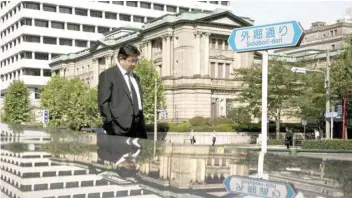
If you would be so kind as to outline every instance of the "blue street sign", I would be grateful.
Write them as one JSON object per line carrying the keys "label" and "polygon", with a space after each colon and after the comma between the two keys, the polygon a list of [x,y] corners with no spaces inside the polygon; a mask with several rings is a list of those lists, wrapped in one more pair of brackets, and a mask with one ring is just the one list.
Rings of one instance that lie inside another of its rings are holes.
{"label": "blue street sign", "polygon": [[258,51],[262,50],[266,50],[278,48],[297,46],[299,45],[303,34],[303,29],[299,23],[295,21],[285,22],[265,25],[257,26],[253,26],[241,28],[235,28],[228,39],[228,42],[234,52]]}
{"label": "blue street sign", "polygon": [[325,118],[334,118],[338,117],[338,112],[329,112],[325,113]]}
{"label": "blue street sign", "polygon": [[235,193],[240,194],[254,196],[269,198],[293,198],[296,196],[296,192],[292,184],[286,183],[273,182],[268,180],[238,176],[230,176],[224,180],[224,184],[227,191],[231,193]]}
{"label": "blue street sign", "polygon": [[43,115],[43,120],[44,122],[48,122],[49,120],[49,111],[48,110],[44,110]]}

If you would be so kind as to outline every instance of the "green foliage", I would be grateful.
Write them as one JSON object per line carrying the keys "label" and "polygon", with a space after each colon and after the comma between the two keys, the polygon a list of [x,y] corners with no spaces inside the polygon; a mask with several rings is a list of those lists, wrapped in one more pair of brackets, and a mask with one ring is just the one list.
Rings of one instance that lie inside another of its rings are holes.
{"label": "green foliage", "polygon": [[303,141],[302,149],[314,149],[333,150],[352,150],[352,140],[305,140],[307,141]]}
{"label": "green foliage", "polygon": [[188,122],[186,122],[181,124],[169,123],[169,131],[172,132],[187,132],[191,131],[191,129],[192,125]]}
{"label": "green foliage", "polygon": [[339,96],[337,97],[342,98],[343,95],[349,91],[352,91],[352,37],[351,37],[346,40],[346,48],[343,53],[342,53],[338,56],[332,61],[331,70],[331,86],[333,94]]}
{"label": "green foliage", "polygon": [[15,153],[21,153],[25,152],[29,150],[28,148],[28,144],[23,143],[19,142],[11,142],[13,143],[5,144],[4,145],[4,149],[11,151]]}
{"label": "green foliage", "polygon": [[230,110],[229,115],[227,117],[234,121],[236,123],[241,124],[246,123],[250,123],[251,121],[251,115],[249,111],[246,107],[238,107]]}
{"label": "green foliage", "polygon": [[206,119],[204,117],[198,116],[196,117],[192,117],[194,118],[189,119],[189,121],[192,126],[201,126],[206,124]]}
{"label": "green foliage", "polygon": [[165,108],[165,104],[164,87],[162,83],[161,79],[154,65],[149,61],[145,59],[141,59],[138,63],[135,70],[136,73],[140,79],[142,87],[143,95],[143,111],[145,118],[146,123],[151,123],[154,119],[154,98],[155,93],[154,91],[155,83],[155,79],[157,79],[157,105],[158,109],[163,109]]}
{"label": "green foliage", "polygon": [[43,88],[41,94],[41,104],[43,108],[49,110],[50,120],[48,125],[55,126],[63,126],[68,127],[72,129],[79,130],[80,127],[97,127],[101,122],[98,110],[97,103],[97,92],[95,88],[91,88],[82,81],[78,79],[73,79],[69,80],[56,76],[55,75]]}
{"label": "green foliage", "polygon": [[284,141],[281,139],[268,139],[268,143],[266,144],[271,145],[284,145]]}
{"label": "green foliage", "polygon": [[4,104],[4,121],[8,122],[9,123],[15,123],[19,124],[28,122],[30,121],[31,109],[29,96],[29,92],[26,86],[23,81],[14,80],[10,85],[8,89],[8,91],[5,95]]}
{"label": "green foliage", "polygon": [[[278,136],[280,125],[280,118],[283,113],[282,109],[288,109],[292,108],[293,99],[300,93],[297,85],[298,77],[294,75],[292,75],[291,68],[293,65],[283,61],[273,60],[269,61],[268,76],[268,116],[276,120],[277,124],[276,132]],[[249,68],[242,68],[235,71],[242,79],[244,89],[240,93],[239,99],[241,103],[247,104],[246,110],[251,114],[255,117],[259,118],[261,113],[261,94],[262,84],[261,71],[261,67],[254,66]],[[293,113],[286,113],[286,116],[293,116]]]}

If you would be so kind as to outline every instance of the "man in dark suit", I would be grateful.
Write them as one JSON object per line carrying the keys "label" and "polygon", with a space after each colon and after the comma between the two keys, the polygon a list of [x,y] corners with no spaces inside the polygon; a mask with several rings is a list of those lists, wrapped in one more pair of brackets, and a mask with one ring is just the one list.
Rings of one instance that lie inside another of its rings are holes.
{"label": "man in dark suit", "polygon": [[99,75],[98,94],[98,102],[100,113],[103,119],[103,127],[108,135],[143,138],[147,139],[144,120],[142,100],[142,90],[139,78],[133,71],[138,61],[138,57],[140,54],[139,50],[134,45],[123,45],[118,52],[118,64],[104,71]]}

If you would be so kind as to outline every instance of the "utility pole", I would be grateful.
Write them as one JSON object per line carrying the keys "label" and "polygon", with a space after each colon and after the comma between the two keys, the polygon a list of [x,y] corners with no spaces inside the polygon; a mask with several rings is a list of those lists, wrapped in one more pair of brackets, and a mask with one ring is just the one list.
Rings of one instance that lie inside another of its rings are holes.
{"label": "utility pole", "polygon": [[[326,81],[325,79],[326,87],[326,113],[330,112],[330,94],[330,72],[331,66],[330,57],[330,53],[329,49],[327,49],[326,54],[327,58],[326,71]],[[325,119],[326,123],[325,130],[325,137],[326,139],[330,139],[330,123],[328,119]]]}
{"label": "utility pole", "polygon": [[157,79],[155,78],[154,97],[154,148],[153,153],[155,158],[156,153],[156,149],[157,133]]}

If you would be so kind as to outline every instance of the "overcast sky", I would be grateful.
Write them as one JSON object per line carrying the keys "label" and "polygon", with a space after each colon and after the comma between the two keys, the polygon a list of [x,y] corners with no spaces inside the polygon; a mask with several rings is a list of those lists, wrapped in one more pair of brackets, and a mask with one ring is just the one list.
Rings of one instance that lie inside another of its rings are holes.
{"label": "overcast sky", "polygon": [[300,0],[292,1],[283,0],[279,1],[262,1],[264,0],[248,1],[250,0],[245,1],[231,1],[231,5],[235,14],[236,15],[249,17],[255,20],[255,25],[267,24],[286,21],[295,20],[301,23],[304,29],[309,29],[312,22],[319,21],[323,21],[329,24],[335,22],[337,19],[344,18],[345,13],[347,8],[352,7],[352,1],[307,1],[305,2]]}

